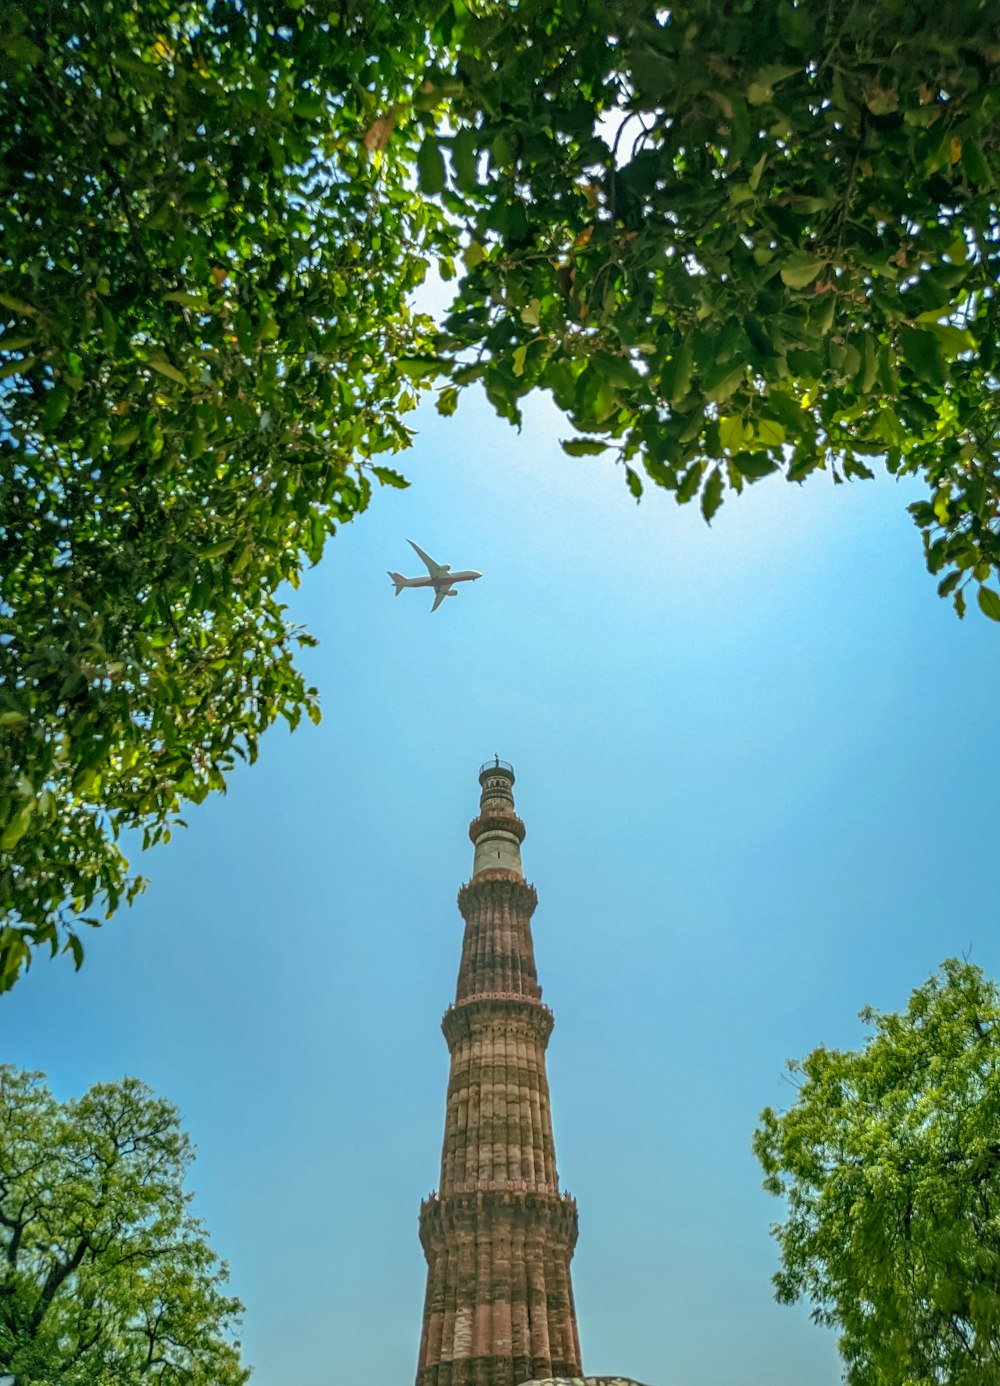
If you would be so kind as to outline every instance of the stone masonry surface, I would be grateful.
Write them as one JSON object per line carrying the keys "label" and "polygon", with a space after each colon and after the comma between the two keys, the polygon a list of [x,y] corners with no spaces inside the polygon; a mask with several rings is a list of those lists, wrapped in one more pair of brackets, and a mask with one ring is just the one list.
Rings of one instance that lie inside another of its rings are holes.
{"label": "stone masonry surface", "polygon": [[601,1377],[571,1378],[566,1377],[554,1378],[521,1383],[521,1386],[642,1386],[630,1378],[602,1376]]}
{"label": "stone masonry surface", "polygon": [[476,851],[473,879],[458,892],[465,927],[455,1000],[441,1022],[451,1057],[439,1191],[422,1202],[419,1233],[429,1268],[416,1386],[514,1386],[529,1379],[577,1378],[581,1362],[569,1267],[577,1236],[576,1202],[559,1190],[544,1056],[553,1021],[537,980],[530,922],[537,896],[521,873],[520,848],[525,828],[514,812],[512,769],[499,763],[482,768],[480,813],[469,829]]}

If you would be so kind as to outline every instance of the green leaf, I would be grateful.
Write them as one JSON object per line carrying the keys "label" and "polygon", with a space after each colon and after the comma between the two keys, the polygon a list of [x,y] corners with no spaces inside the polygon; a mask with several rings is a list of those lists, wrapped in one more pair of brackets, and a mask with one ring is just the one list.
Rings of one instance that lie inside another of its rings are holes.
{"label": "green leaf", "polygon": [[64,950],[72,953],[74,961],[75,970],[79,971],[84,959],[84,949],[81,941],[76,934],[71,933],[68,937]]}
{"label": "green leaf", "polygon": [[693,336],[689,335],[680,344],[672,358],[663,369],[662,384],[665,395],[673,405],[686,396],[690,388],[693,366]]}
{"label": "green leaf", "polygon": [[423,141],[418,152],[417,162],[418,180],[421,191],[429,195],[437,195],[443,192],[446,184],[446,173],[444,160],[435,137],[428,134]]}
{"label": "green leaf", "polygon": [[677,489],[676,498],[679,504],[686,503],[691,500],[698,490],[705,467],[705,462],[697,461],[690,466],[685,473]]}
{"label": "green leaf", "polygon": [[899,339],[904,359],[919,379],[932,386],[942,388],[948,381],[948,367],[942,352],[938,339],[932,331],[902,326],[899,330]]}
{"label": "green leaf", "polygon": [[172,302],[184,306],[202,310],[208,309],[209,303],[207,296],[199,293],[178,290],[163,294],[164,302]]}
{"label": "green leaf", "polygon": [[718,401],[727,399],[744,383],[746,372],[745,364],[741,361],[735,365],[730,361],[717,364],[706,372],[702,386],[704,398],[710,401]]}
{"label": "green leaf", "polygon": [[11,817],[6,824],[0,838],[0,849],[9,850],[19,842],[26,832],[33,816],[36,804],[34,799],[30,799],[21,806]]}
{"label": "green leaf", "polygon": [[479,141],[480,137],[476,130],[466,128],[459,132],[452,141],[451,154],[457,186],[464,192],[474,192],[478,186]]}
{"label": "green leaf", "polygon": [[402,356],[396,359],[396,367],[401,373],[411,379],[421,379],[427,376],[439,374],[444,375],[448,374],[449,366],[447,362],[436,356],[425,355],[415,356]]}
{"label": "green leaf", "polygon": [[814,281],[825,267],[826,261],[813,257],[801,252],[795,252],[785,258],[780,269],[780,276],[783,283],[788,287],[795,289],[805,288]]}
{"label": "green leaf", "polygon": [[978,604],[985,615],[991,619],[1000,622],[1000,594],[988,587],[980,586],[977,595]]}
{"label": "green leaf", "polygon": [[766,397],[767,409],[780,420],[790,432],[793,437],[799,435],[806,423],[807,416],[797,399],[782,389],[774,388],[768,390]]}
{"label": "green leaf", "polygon": [[732,453],[742,446],[744,436],[744,422],[741,415],[721,416],[718,421],[719,441],[721,449]]}
{"label": "green leaf", "polygon": [[115,448],[124,449],[128,447],[135,442],[140,433],[140,424],[135,423],[127,425],[112,437],[112,444]]}
{"label": "green leaf", "polygon": [[38,310],[29,304],[22,300],[5,294],[0,294],[0,304],[23,316],[37,316]]}
{"label": "green leaf", "polygon": [[992,188],[994,182],[991,170],[978,143],[970,138],[965,138],[962,143],[961,162],[963,171],[971,183],[984,188]]}
{"label": "green leaf", "polygon": [[741,475],[751,482],[773,473],[778,469],[778,462],[764,454],[747,452],[738,452],[732,460],[732,464]]}
{"label": "green leaf", "polygon": [[164,357],[157,356],[148,358],[147,364],[161,375],[177,383],[187,386],[189,383],[185,375]]}
{"label": "green leaf", "polygon": [[723,474],[719,468],[715,468],[710,474],[705,484],[701,500],[701,509],[705,519],[709,524],[722,503],[724,483]]}
{"label": "green leaf", "polygon": [[406,478],[392,469],[381,466],[373,465],[371,471],[381,484],[390,486],[397,489],[407,489],[410,484]]}
{"label": "green leaf", "polygon": [[771,86],[775,86],[789,78],[803,73],[805,65],[769,64],[758,70],[755,74],[756,80]]}
{"label": "green leaf", "polygon": [[776,447],[785,443],[787,436],[785,427],[781,424],[766,418],[761,417],[754,420],[752,431],[754,440],[766,447]]}
{"label": "green leaf", "polygon": [[26,726],[29,720],[26,714],[15,710],[5,710],[0,713],[0,726],[11,727],[21,727]]}
{"label": "green leaf", "polygon": [[627,484],[630,491],[637,501],[641,498],[643,492],[643,488],[641,480],[634,470],[626,466],[625,471]]}
{"label": "green leaf", "polygon": [[862,366],[860,372],[859,387],[862,394],[867,395],[871,390],[876,378],[878,360],[876,339],[869,331],[864,337]]}
{"label": "green leaf", "polygon": [[567,454],[574,457],[597,455],[606,451],[609,444],[596,439],[581,438],[579,439],[561,440],[561,448]]}
{"label": "green leaf", "polygon": [[949,358],[953,358],[965,352],[976,350],[976,341],[971,332],[966,328],[962,328],[950,323],[935,323],[928,326],[927,330],[936,338]]}

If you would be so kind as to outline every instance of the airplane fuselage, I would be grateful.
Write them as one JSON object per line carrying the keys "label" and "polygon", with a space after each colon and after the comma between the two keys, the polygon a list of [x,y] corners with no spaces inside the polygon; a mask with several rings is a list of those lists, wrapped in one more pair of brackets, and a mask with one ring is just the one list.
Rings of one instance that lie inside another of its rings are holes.
{"label": "airplane fuselage", "polygon": [[437,590],[446,589],[456,582],[469,581],[475,581],[484,575],[480,572],[473,570],[446,573],[439,577],[424,577],[404,578],[402,585],[409,587],[433,587]]}

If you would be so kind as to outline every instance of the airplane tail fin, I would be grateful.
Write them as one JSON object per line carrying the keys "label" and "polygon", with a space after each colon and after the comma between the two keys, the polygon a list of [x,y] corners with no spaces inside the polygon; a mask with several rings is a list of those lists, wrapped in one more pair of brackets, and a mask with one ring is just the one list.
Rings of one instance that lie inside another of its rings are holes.
{"label": "airplane tail fin", "polygon": [[388,574],[392,580],[395,586],[395,595],[398,596],[404,588],[406,581],[405,577],[401,574],[390,570]]}

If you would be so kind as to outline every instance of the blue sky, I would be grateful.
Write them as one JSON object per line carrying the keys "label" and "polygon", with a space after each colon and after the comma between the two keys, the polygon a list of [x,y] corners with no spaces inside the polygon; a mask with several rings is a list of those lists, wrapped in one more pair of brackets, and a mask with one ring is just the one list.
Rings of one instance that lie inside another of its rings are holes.
{"label": "blue sky", "polygon": [[[935,596],[905,504],[915,484],[765,481],[723,507],[711,528],[660,492],[635,505],[614,466],[560,453],[565,427],[547,402],[534,402],[518,435],[471,396],[450,421],[422,412],[407,492],[380,491],[369,514],[339,535],[290,608],[322,641],[304,660],[323,696],[323,725],[267,735],[258,764],[189,816],[190,829],[140,863],[152,884],[140,902],[90,939],[83,972],[41,960],[0,1008],[3,1054],[47,1074],[60,1097],[131,1072],[177,1103],[197,1148],[196,1203],[247,1307],[243,1340],[258,1386],[408,1385],[415,1369],[425,1275],[416,1222],[420,1198],[436,1185],[448,1066],[439,1018],[452,997],[462,934],[454,896],[472,868],[467,826],[478,806],[478,765],[496,751],[515,765],[526,874],[540,893],[534,924],[540,977],[557,1019],[548,1062],[561,1179],[579,1200],[581,1234],[573,1269],[585,1367],[664,1386],[832,1386],[841,1378],[833,1338],[800,1308],[774,1306],[769,1281],[777,1263],[767,1229],[782,1207],[762,1193],[749,1142],[760,1108],[791,1101],[783,1062],[816,1046],[858,1044],[862,1004],[896,1010],[944,957],[961,953],[998,975],[994,788],[1000,767],[994,728],[1000,632],[974,610],[963,624]],[[385,569],[419,572],[407,536],[440,560],[486,573],[431,617],[425,592],[394,595]]]}

